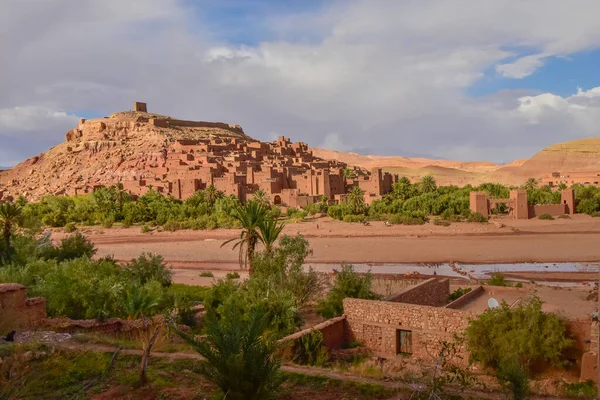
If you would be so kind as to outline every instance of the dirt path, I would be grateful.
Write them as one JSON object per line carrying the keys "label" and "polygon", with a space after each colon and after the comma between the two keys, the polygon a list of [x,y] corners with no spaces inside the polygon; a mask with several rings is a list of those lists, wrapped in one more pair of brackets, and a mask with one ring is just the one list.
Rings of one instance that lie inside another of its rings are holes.
{"label": "dirt path", "polygon": [[[300,366],[296,365],[282,365],[281,370],[285,372],[314,376],[326,377],[332,379],[343,381],[349,381],[377,385],[392,389],[398,389],[406,391],[412,391],[422,389],[422,385],[390,380],[381,380],[344,373],[321,368]],[[118,349],[113,346],[94,344],[68,343],[64,342],[56,345],[64,349],[75,350],[85,349],[102,352],[113,353]],[[173,360],[180,359],[194,359],[199,360],[203,359],[199,354],[179,352],[171,353],[153,352],[151,357],[158,358],[165,358]],[[465,394],[473,398],[482,399],[498,399],[505,398],[505,396],[497,393],[491,393],[476,391],[466,391]],[[121,349],[120,354],[131,355],[141,355],[141,351],[134,349]],[[542,400],[546,399],[561,400],[568,400],[559,397],[535,396],[531,400]]]}

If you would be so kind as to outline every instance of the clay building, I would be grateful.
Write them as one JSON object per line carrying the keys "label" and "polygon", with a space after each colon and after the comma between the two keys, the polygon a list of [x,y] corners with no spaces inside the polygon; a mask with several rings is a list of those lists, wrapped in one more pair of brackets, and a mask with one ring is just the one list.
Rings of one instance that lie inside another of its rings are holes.
{"label": "clay building", "polygon": [[[324,343],[330,348],[341,348],[351,342],[359,342],[376,355],[385,359],[393,359],[397,357],[407,357],[425,365],[433,362],[432,355],[438,351],[441,342],[452,342],[456,334],[462,334],[471,320],[489,309],[489,300],[493,298],[500,303],[505,302],[510,307],[516,306],[531,294],[529,290],[511,287],[469,286],[472,290],[456,300],[449,302],[450,282],[448,278],[433,278],[406,288],[397,294],[389,296],[381,301],[348,298],[344,299],[344,315],[282,339],[282,341],[296,340],[313,330],[322,331]],[[547,288],[536,293],[544,303],[543,311],[556,313],[565,321],[568,333],[574,341],[574,345],[566,355],[571,364],[569,369],[582,380],[597,379],[596,361],[598,349],[598,322],[594,321],[595,303],[588,301],[586,292],[564,291],[557,297],[557,288]],[[467,363],[469,351],[462,347],[462,362]],[[563,300],[577,306],[565,308]]]}
{"label": "clay building", "polygon": [[[345,163],[315,157],[307,144],[300,142],[295,143],[280,135],[276,141],[267,143],[250,139],[246,140],[235,137],[215,137],[203,139],[175,139],[155,161],[146,167],[143,173],[122,181],[124,189],[137,196],[142,195],[151,187],[164,195],[170,195],[178,199],[187,199],[197,191],[205,189],[211,185],[228,195],[235,195],[241,202],[249,199],[258,190],[265,192],[273,204],[291,207],[297,207],[320,201],[323,197],[329,202],[339,201],[354,185],[362,188],[367,205],[391,191],[392,184],[398,181],[398,176],[383,172],[381,168],[375,168],[370,171],[355,169],[356,177],[348,180],[344,175]],[[147,123],[156,127],[216,126],[242,132],[238,125],[219,126],[225,124],[187,121],[171,119],[149,118]],[[135,112],[147,112],[146,103],[135,103]],[[84,187],[79,193],[85,193],[94,189]]]}
{"label": "clay building", "polygon": [[0,335],[4,335],[12,330],[35,326],[41,322],[46,318],[46,301],[43,297],[29,298],[28,300],[25,286],[13,283],[7,284],[0,284]]}
{"label": "clay building", "polygon": [[508,216],[517,219],[526,219],[538,217],[543,214],[549,214],[555,216],[567,214],[571,215],[575,213],[575,202],[574,191],[571,189],[561,191],[561,204],[547,204],[529,205],[527,199],[527,191],[520,189],[518,190],[511,190],[509,199],[489,199],[486,192],[470,192],[470,210],[474,213],[479,213],[487,217],[492,216],[492,210],[500,204],[505,204],[508,210]]}
{"label": "clay building", "polygon": [[574,184],[581,184],[585,186],[591,185],[592,186],[598,186],[600,183],[600,172],[554,172],[545,176],[541,180],[541,184],[553,187],[559,186],[560,184],[564,184],[571,187]]}

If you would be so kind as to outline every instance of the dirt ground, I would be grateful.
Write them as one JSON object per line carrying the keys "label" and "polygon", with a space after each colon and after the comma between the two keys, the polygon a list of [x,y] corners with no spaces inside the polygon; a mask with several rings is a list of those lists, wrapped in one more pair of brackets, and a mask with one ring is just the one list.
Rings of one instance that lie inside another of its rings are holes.
{"label": "dirt ground", "polygon": [[[377,273],[377,264],[390,263],[419,263],[428,264],[449,262],[470,263],[565,262],[600,262],[600,218],[594,218],[584,215],[575,215],[571,219],[543,220],[496,220],[489,224],[469,223],[454,223],[447,227],[437,226],[430,223],[418,226],[387,226],[382,222],[371,222],[370,226],[346,223],[324,218],[286,225],[284,233],[289,235],[302,234],[309,240],[313,253],[306,261],[310,264],[333,264],[350,263],[372,265],[372,273]],[[195,231],[159,232],[141,233],[140,227],[106,229],[95,227],[81,229],[98,246],[98,256],[113,255],[116,259],[126,261],[138,256],[142,252],[160,253],[173,268],[183,275],[185,269],[234,270],[238,268],[238,253],[229,246],[220,247],[225,240],[238,236],[240,231],[232,229],[220,229],[208,231]],[[194,272],[190,277],[195,279],[194,284],[209,284],[212,278],[199,278]],[[52,236],[57,240],[66,235],[57,229]],[[554,278],[560,280],[561,274],[555,274]]]}

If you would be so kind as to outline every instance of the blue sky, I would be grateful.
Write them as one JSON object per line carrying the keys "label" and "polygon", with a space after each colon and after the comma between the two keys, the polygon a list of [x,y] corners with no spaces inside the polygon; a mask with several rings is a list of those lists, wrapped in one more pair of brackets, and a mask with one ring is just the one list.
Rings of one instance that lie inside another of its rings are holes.
{"label": "blue sky", "polygon": [[485,76],[468,89],[468,94],[475,97],[483,96],[503,90],[530,90],[534,92],[550,92],[563,96],[567,96],[576,93],[578,88],[586,90],[600,85],[600,49],[572,54],[567,56],[552,56],[544,61],[544,65],[529,76],[521,79],[507,78],[496,72],[494,65],[485,72]]}
{"label": "blue sky", "polygon": [[0,58],[0,69],[7,78],[0,81],[0,165],[11,165],[61,142],[80,117],[91,119],[131,108],[134,101],[146,101],[151,112],[189,119],[238,123],[250,136],[267,141],[281,134],[317,147],[382,155],[418,155],[455,160],[504,162],[530,156],[549,144],[600,135],[600,50],[600,1],[592,0],[418,0],[101,0],[40,2],[36,14],[21,0],[0,1],[0,24],[10,35],[0,35],[0,49],[11,57]]}

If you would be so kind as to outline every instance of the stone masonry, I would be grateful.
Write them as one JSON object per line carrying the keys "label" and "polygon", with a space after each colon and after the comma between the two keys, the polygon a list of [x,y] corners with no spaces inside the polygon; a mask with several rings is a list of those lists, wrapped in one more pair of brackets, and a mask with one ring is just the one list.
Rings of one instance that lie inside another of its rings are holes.
{"label": "stone masonry", "polygon": [[450,292],[450,283],[449,279],[442,279],[440,280],[433,278],[425,281],[417,285],[411,287],[397,294],[387,297],[385,301],[439,307],[446,305]]}

